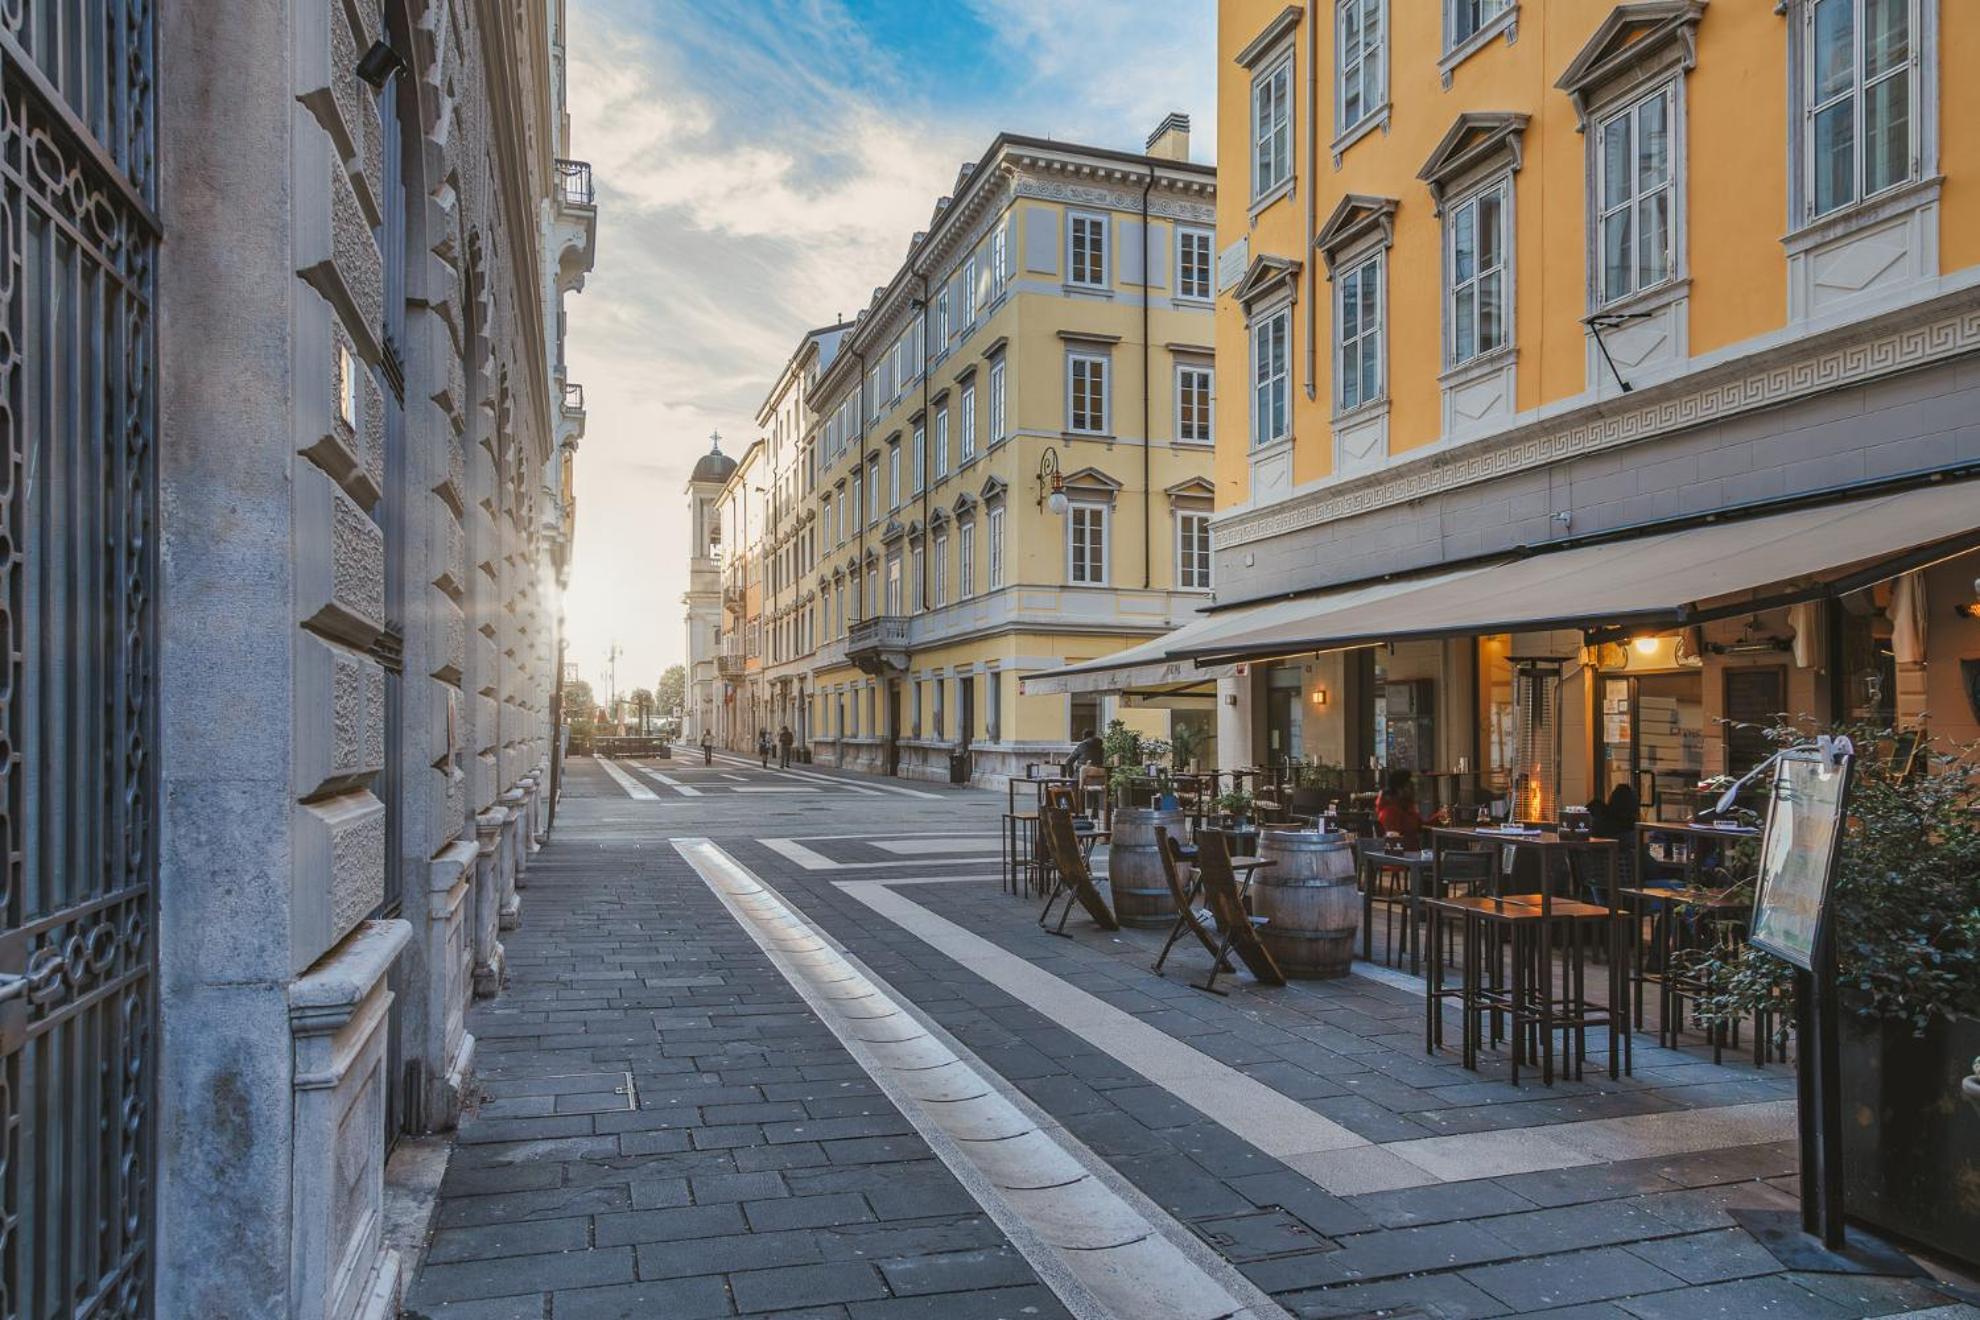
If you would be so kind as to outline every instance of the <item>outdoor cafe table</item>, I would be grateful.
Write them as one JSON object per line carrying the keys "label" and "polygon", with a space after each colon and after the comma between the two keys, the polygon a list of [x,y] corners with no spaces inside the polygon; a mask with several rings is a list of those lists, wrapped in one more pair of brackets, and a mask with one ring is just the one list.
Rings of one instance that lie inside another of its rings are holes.
{"label": "outdoor cafe table", "polygon": [[[1441,980],[1441,962],[1436,953],[1441,918],[1452,915],[1446,903],[1446,853],[1485,847],[1492,851],[1489,884],[1493,898],[1504,898],[1505,871],[1501,850],[1509,846],[1537,849],[1540,858],[1538,895],[1525,902],[1537,911],[1538,966],[1547,979],[1539,998],[1538,1025],[1547,1044],[1547,1080],[1551,1083],[1551,1033],[1558,1017],[1553,989],[1553,919],[1556,915],[1578,919],[1590,912],[1590,906],[1570,898],[1557,900],[1553,894],[1554,859],[1559,858],[1572,886],[1574,875],[1573,861],[1578,855],[1602,865],[1609,980],[1606,1005],[1611,1042],[1609,1068],[1611,1077],[1633,1070],[1632,1026],[1622,945],[1621,840],[1485,827],[1427,826],[1431,855],[1430,892],[1425,906],[1430,917],[1423,938],[1432,951],[1433,980]],[[1442,1036],[1436,1025],[1439,1001],[1446,993],[1436,984],[1426,986],[1433,1042]],[[1586,1004],[1559,1002],[1576,1017],[1586,1016]]]}
{"label": "outdoor cafe table", "polygon": [[[1649,883],[1659,868],[1679,867],[1685,889],[1695,891],[1710,890],[1702,871],[1708,843],[1730,844],[1747,839],[1758,839],[1761,831],[1751,826],[1689,822],[1643,822],[1635,829],[1635,888],[1624,891],[1629,904],[1629,941],[1632,967],[1631,976],[1635,1022],[1644,1021],[1642,1006],[1645,984],[1663,981],[1667,968],[1660,962],[1660,972],[1650,974],[1645,965],[1641,926],[1646,904],[1661,901],[1669,891],[1658,891]],[[1658,840],[1683,840],[1686,855],[1681,859],[1655,857],[1653,849]],[[1660,1004],[1664,998],[1660,987]]]}

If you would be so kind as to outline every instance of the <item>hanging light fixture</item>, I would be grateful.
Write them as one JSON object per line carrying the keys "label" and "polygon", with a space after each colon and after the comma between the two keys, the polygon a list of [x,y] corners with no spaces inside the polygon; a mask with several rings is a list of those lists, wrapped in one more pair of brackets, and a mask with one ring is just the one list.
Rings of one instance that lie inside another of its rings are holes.
{"label": "hanging light fixture", "polygon": [[1039,486],[1038,503],[1055,515],[1063,516],[1070,505],[1065,492],[1056,447],[1048,445],[1041,457],[1037,475]]}

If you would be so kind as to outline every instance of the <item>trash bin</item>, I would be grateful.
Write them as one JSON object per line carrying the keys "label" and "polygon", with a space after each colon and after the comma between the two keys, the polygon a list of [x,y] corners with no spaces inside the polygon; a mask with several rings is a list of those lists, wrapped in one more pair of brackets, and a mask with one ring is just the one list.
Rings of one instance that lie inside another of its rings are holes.
{"label": "trash bin", "polygon": [[953,785],[967,785],[970,780],[970,754],[966,749],[949,754],[949,782]]}

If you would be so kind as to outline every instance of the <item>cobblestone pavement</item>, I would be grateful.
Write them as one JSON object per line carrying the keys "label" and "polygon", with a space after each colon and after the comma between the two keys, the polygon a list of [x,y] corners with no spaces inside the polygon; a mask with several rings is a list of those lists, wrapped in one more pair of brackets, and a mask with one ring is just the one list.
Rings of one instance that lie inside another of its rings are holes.
{"label": "cobblestone pavement", "polygon": [[[1062,940],[1036,926],[1036,903],[1001,891],[997,850],[1003,794],[883,781],[805,767],[782,773],[726,756],[705,769],[696,759],[571,764],[553,841],[530,865],[521,929],[508,933],[511,985],[471,1015],[482,1102],[462,1123],[406,1314],[448,1320],[769,1315],[843,1320],[1177,1314],[1660,1317],[1979,1315],[1928,1280],[1788,1273],[1731,1219],[1732,1209],[1794,1207],[1791,1072],[1638,1039],[1634,1075],[1611,1081],[1593,1058],[1583,1080],[1513,1086],[1491,1056],[1476,1073],[1422,1049],[1422,996],[1408,976],[1363,964],[1346,980],[1259,991],[1237,976],[1226,1000],[1189,989],[1207,958],[1180,946],[1166,978],[1149,972],[1160,932],[1101,933],[1076,915]],[[898,1003],[952,1076],[1008,1101],[1045,1168],[1067,1167],[1105,1206],[1113,1238],[1157,1250],[1162,1264],[1128,1276],[1145,1309],[1066,1243],[1098,1231],[1087,1211],[1072,1225],[1000,1132],[955,1135],[958,1091],[917,1101],[873,1054],[901,1033],[867,1033],[831,1003],[830,984],[864,976],[861,1003]],[[818,954],[810,981],[721,885],[761,886],[844,952]]]}

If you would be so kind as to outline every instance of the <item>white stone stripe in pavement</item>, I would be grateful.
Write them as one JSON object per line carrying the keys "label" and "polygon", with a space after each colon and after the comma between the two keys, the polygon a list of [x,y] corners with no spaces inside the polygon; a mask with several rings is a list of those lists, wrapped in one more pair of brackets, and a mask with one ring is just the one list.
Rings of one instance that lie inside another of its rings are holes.
{"label": "white stone stripe in pavement", "polygon": [[683,783],[650,767],[637,767],[649,778],[675,791],[683,797],[694,797],[702,795],[702,790]]}
{"label": "white stone stripe in pavement", "polygon": [[1181,1099],[1244,1140],[1335,1194],[1345,1195],[1786,1140],[1795,1133],[1794,1105],[1783,1100],[1390,1142],[1375,1144],[1281,1093],[930,910],[890,887],[919,880],[876,878],[833,882],[844,892]]}
{"label": "white stone stripe in pavement", "polygon": [[608,758],[598,757],[597,762],[632,799],[639,800],[658,800],[658,795],[640,783]]}
{"label": "white stone stripe in pavement", "polygon": [[895,784],[858,782],[845,778],[808,771],[776,769],[764,771],[758,763],[717,753],[717,757],[735,764],[757,769],[759,773],[766,773],[831,785],[845,791],[864,795],[889,794],[925,799],[939,799],[944,795],[904,787]]}
{"label": "white stone stripe in pavement", "polygon": [[672,843],[779,970],[906,1117],[1074,1315],[1084,1320],[1266,1320],[1287,1314],[1191,1235],[1145,1201],[1118,1192],[1062,1145],[1051,1126],[1019,1107],[998,1083],[934,1034],[741,864],[707,839],[676,838]]}
{"label": "white stone stripe in pavement", "polygon": [[[763,845],[807,871],[861,870],[908,867],[927,867],[927,858],[868,862],[843,862],[834,860],[808,847],[797,839],[787,838],[766,838],[759,840]],[[987,865],[989,858],[957,858],[957,865]],[[859,838],[867,836],[844,836]]]}

